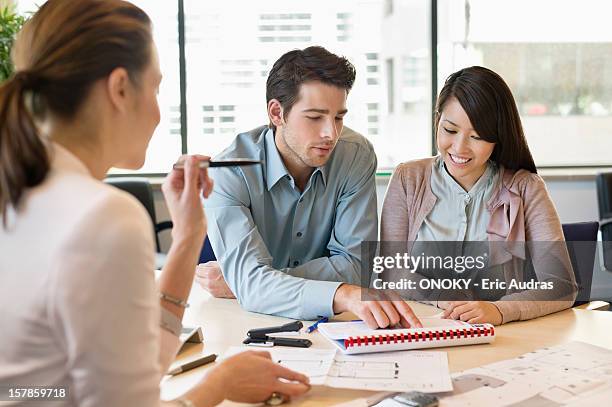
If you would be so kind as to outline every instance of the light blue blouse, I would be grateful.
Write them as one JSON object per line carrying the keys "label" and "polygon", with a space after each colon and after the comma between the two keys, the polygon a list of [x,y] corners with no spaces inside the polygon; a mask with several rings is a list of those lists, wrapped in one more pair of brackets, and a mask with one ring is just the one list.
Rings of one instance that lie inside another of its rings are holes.
{"label": "light blue blouse", "polygon": [[[437,199],[432,211],[426,216],[419,230],[412,251],[413,255],[424,254],[442,256],[479,256],[489,251],[488,245],[465,243],[469,242],[488,242],[487,227],[491,216],[487,208],[487,203],[491,197],[499,177],[499,170],[495,163],[489,162],[485,171],[469,191],[465,191],[461,185],[454,180],[447,170],[443,161],[439,156],[433,165],[430,183],[432,192]],[[503,295],[504,291],[492,290],[478,290],[477,298],[481,300],[494,300]],[[499,265],[487,269],[486,273],[489,278],[503,278],[503,270]],[[455,297],[447,292],[444,299],[451,300],[460,300],[459,293]],[[429,277],[433,276],[431,271],[421,270],[422,274]],[[453,243],[437,244],[427,242],[457,242]]]}
{"label": "light blue blouse", "polygon": [[465,191],[461,185],[455,181],[448,172],[442,159],[438,157],[435,162],[432,170],[430,183],[432,192],[437,199],[432,211],[425,218],[417,235],[416,241],[487,241],[487,227],[490,217],[486,205],[491,197],[498,179],[499,171],[495,163],[489,162],[485,171],[470,191]]}

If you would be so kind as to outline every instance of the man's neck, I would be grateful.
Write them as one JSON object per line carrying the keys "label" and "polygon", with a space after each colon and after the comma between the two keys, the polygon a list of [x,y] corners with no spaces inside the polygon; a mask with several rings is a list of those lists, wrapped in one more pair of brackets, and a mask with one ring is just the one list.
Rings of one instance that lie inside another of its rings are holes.
{"label": "man's neck", "polygon": [[311,175],[314,171],[314,167],[306,166],[293,150],[291,150],[275,133],[275,144],[281,159],[287,170],[294,180],[295,183],[302,192],[305,188]]}
{"label": "man's neck", "polygon": [[304,190],[311,175],[314,171],[314,168],[308,166],[302,165],[301,166],[293,160],[284,157],[281,151],[279,151],[282,160],[289,173],[293,178],[296,184],[301,191],[305,191]]}

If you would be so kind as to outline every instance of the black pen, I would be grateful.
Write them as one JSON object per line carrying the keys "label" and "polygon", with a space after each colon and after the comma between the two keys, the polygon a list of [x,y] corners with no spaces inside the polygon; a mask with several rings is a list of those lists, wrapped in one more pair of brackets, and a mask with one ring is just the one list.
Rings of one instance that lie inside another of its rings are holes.
{"label": "black pen", "polygon": [[[234,159],[222,160],[208,160],[199,162],[199,168],[212,168],[217,167],[240,166],[245,166],[261,164],[263,163],[263,161],[244,158],[232,158]],[[173,169],[184,169],[184,162],[180,161],[173,165]]]}
{"label": "black pen", "polygon": [[210,363],[214,362],[218,356],[215,354],[211,354],[206,356],[205,356],[186,363],[179,366],[167,372],[168,375],[176,375],[198,367]]}

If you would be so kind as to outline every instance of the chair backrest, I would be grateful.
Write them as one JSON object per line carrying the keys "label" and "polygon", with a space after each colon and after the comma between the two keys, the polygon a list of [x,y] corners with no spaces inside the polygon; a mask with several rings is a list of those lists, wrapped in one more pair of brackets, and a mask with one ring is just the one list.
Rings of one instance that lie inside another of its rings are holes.
{"label": "chair backrest", "polygon": [[597,234],[599,226],[598,222],[582,222],[578,223],[567,223],[562,225],[564,234],[574,273],[578,289],[577,297],[574,306],[582,304],[590,301],[590,297],[596,251],[597,238]]}
{"label": "chair backrest", "polygon": [[106,183],[114,186],[124,191],[129,193],[139,200],[148,212],[153,224],[153,230],[156,244],[156,248],[159,253],[160,249],[160,245],[159,238],[155,230],[155,226],[157,223],[154,204],[153,191],[148,179],[135,177],[126,178],[120,177],[122,178],[109,178],[105,179]]}
{"label": "chair backrest", "polygon": [[603,251],[604,265],[607,270],[612,270],[612,173],[599,173],[596,178],[596,183],[598,199],[599,216],[600,220],[603,244]]}

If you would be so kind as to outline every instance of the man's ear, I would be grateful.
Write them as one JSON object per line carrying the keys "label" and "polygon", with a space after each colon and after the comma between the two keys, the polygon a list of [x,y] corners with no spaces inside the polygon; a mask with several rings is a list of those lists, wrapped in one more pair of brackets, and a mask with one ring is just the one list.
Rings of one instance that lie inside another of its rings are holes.
{"label": "man's ear", "polygon": [[130,84],[129,74],[125,68],[115,68],[110,74],[107,79],[107,86],[106,86],[110,101],[114,108],[121,112],[125,112],[127,108],[127,100]]}
{"label": "man's ear", "polygon": [[283,114],[283,109],[280,102],[276,99],[271,99],[268,103],[267,109],[270,122],[277,127],[284,125]]}

